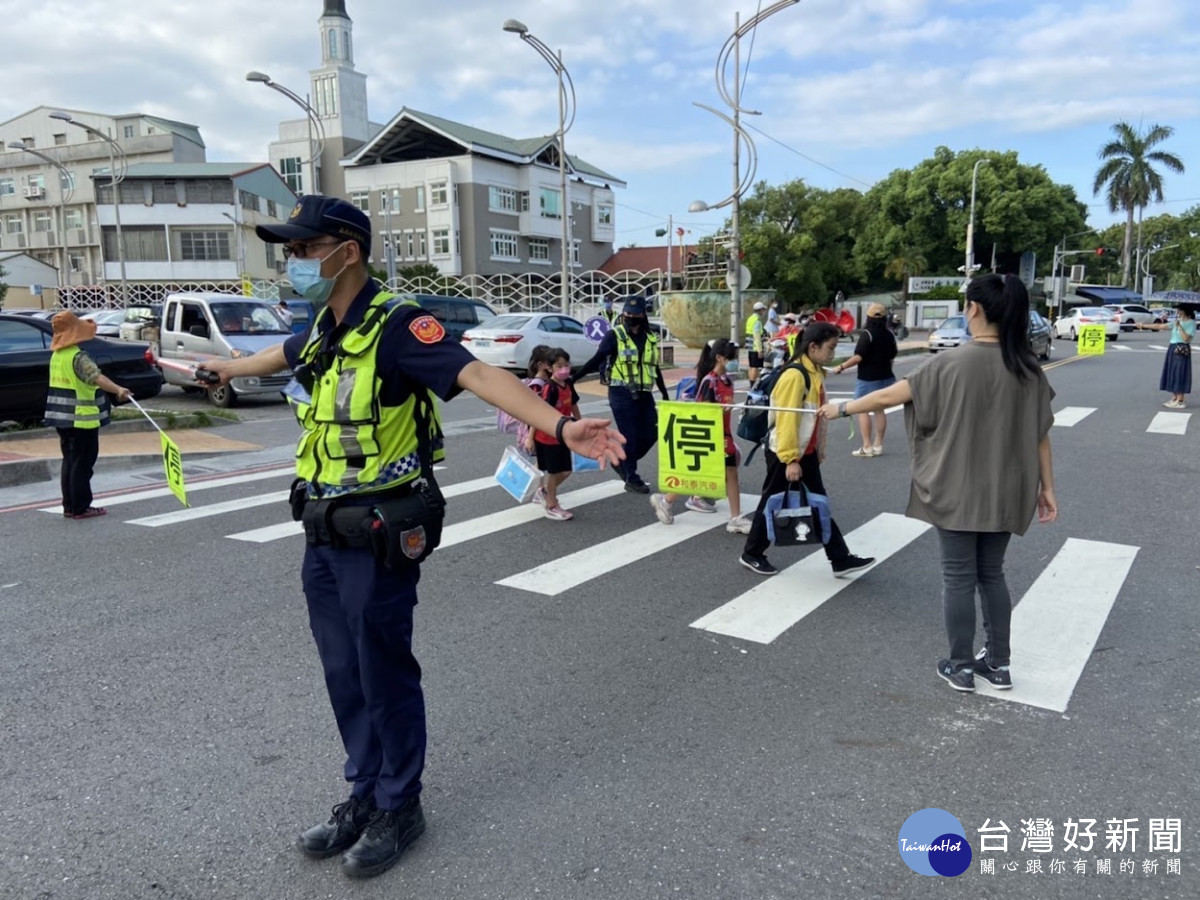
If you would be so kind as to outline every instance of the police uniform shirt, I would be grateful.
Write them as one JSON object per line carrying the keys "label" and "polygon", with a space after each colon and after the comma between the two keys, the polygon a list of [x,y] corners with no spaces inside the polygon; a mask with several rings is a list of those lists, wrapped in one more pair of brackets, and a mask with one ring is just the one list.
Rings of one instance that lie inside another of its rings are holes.
{"label": "police uniform shirt", "polygon": [[[376,368],[381,382],[380,399],[385,406],[401,405],[410,393],[412,381],[424,386],[445,402],[462,391],[457,384],[458,375],[475,357],[459,343],[450,338],[439,322],[440,338],[436,337],[437,330],[415,327],[424,318],[433,318],[428,311],[416,306],[401,306],[389,316],[380,336],[376,356]],[[322,352],[332,351],[345,333],[362,322],[366,310],[382,288],[373,278],[369,280],[352,302],[341,324],[336,326],[332,315],[319,317],[322,328]],[[284,342],[283,348],[289,367],[294,368],[298,365],[301,352],[309,340],[309,332],[294,335]]]}

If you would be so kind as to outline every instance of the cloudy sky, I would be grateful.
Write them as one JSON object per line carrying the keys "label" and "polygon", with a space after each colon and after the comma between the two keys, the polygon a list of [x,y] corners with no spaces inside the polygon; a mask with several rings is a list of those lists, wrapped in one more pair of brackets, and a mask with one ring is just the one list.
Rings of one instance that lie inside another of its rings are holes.
{"label": "cloudy sky", "polygon": [[[1180,212],[1200,202],[1200,53],[1200,4],[1193,0],[804,0],[772,16],[742,47],[748,70],[743,106],[763,113],[748,120],[760,154],[758,177],[774,184],[799,177],[816,186],[866,188],[895,169],[912,167],[938,147],[1017,150],[1023,163],[1043,165],[1055,181],[1073,184],[1092,209],[1091,225],[1114,219],[1090,192],[1099,150],[1115,120],[1173,125],[1177,132],[1167,146],[1183,158],[1189,172],[1167,178],[1165,211]],[[558,123],[554,73],[528,46],[500,29],[504,18],[515,17],[562,55],[576,85],[579,111],[567,148],[629,183],[618,195],[618,244],[653,244],[669,215],[699,238],[720,226],[722,213],[688,214],[691,200],[718,202],[731,192],[731,138],[728,126],[693,102],[723,108],[712,77],[716,56],[740,12],[745,20],[762,7],[747,0],[346,0],[354,25],[356,69],[367,74],[371,118],[384,123],[405,106],[516,137],[553,133]],[[316,26],[323,0],[39,0],[0,0],[0,20],[8,25],[0,122],[42,104],[112,113],[144,112],[199,125],[211,160],[264,160],[279,120],[295,118],[297,110],[277,93],[243,79],[253,68],[302,93],[321,58]]]}

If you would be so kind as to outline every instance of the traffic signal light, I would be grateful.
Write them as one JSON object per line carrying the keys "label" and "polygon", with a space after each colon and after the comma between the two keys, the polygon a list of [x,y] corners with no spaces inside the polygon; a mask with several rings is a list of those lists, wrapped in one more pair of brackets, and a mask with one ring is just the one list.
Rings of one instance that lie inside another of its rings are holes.
{"label": "traffic signal light", "polygon": [[664,237],[667,233],[667,229],[655,229],[655,237]]}
{"label": "traffic signal light", "polygon": [[1114,256],[1118,253],[1114,248],[1101,247],[1097,247],[1095,252],[1097,256],[1103,256],[1105,255]]}

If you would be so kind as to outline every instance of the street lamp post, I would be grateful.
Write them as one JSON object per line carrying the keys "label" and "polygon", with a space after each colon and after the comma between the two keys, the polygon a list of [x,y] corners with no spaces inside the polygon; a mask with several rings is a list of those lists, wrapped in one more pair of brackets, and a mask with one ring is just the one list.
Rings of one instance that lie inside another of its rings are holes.
{"label": "street lamp post", "polygon": [[[73,119],[67,112],[50,112],[49,117],[84,129],[89,135],[105,141],[108,145],[110,161],[109,174],[114,206],[114,217],[121,289],[121,304],[123,308],[129,306],[124,247],[120,211],[119,186],[126,176],[128,169],[128,160],[127,156],[116,140],[98,129]],[[102,255],[103,260],[103,241],[101,241]],[[120,169],[116,166],[119,157]]]}
{"label": "street lamp post", "polygon": [[973,168],[969,216],[966,241],[964,280],[964,284],[970,282],[973,263],[974,220],[976,196],[976,183],[979,166],[991,161],[987,158],[983,158],[976,161]]}
{"label": "street lamp post", "polygon": [[[305,112],[308,122],[308,140],[310,155],[307,163],[310,169],[310,178],[311,194],[321,194],[318,170],[316,166],[317,159],[323,154],[326,138],[322,122],[308,100],[289,89],[275,82],[266,74],[256,71],[250,71],[245,77],[247,81],[261,83],[289,98]],[[314,126],[316,131],[316,141],[314,145]]]}
{"label": "street lamp post", "polygon": [[[740,198],[752,184],[756,173],[757,154],[755,144],[740,123],[741,114],[760,115],[758,111],[741,108],[741,93],[740,40],[755,29],[763,20],[789,6],[797,4],[800,0],[779,0],[751,18],[743,25],[735,12],[735,29],[719,51],[715,69],[715,80],[718,93],[732,112],[732,117],[703,104],[693,104],[716,115],[733,128],[732,191],[730,196],[719,203],[711,204],[698,200],[689,204],[689,211],[694,213],[731,206],[731,224],[727,266],[727,281],[730,291],[730,340],[736,343],[740,340],[739,327],[743,318],[740,249]],[[744,146],[748,162],[746,175],[742,176],[741,153]],[[733,59],[732,91],[729,86],[729,64]]]}
{"label": "street lamp post", "polygon": [[1145,296],[1153,292],[1153,283],[1154,279],[1151,274],[1150,267],[1151,259],[1154,253],[1179,247],[1180,245],[1178,243],[1157,247],[1148,248],[1142,260],[1142,267],[1141,271],[1143,276],[1140,285],[1143,296],[1143,303],[1148,298]]}
{"label": "street lamp post", "polygon": [[241,287],[244,293],[247,276],[246,269],[244,236],[242,226],[243,224],[236,214],[238,208],[235,204],[235,214],[224,212],[220,214],[231,221],[235,228],[236,249],[238,260],[238,278],[241,283]]}
{"label": "street lamp post", "polygon": [[26,152],[54,166],[60,174],[59,209],[59,225],[61,236],[61,248],[59,276],[59,288],[69,285],[69,265],[67,241],[67,230],[65,214],[67,205],[73,196],[74,190],[74,179],[70,172],[57,160],[33,148],[28,147],[18,141],[12,141],[6,146],[10,149]]}
{"label": "street lamp post", "polygon": [[1054,316],[1056,319],[1061,303],[1062,293],[1059,274],[1063,259],[1068,255],[1066,248],[1067,241],[1071,238],[1086,234],[1095,233],[1095,229],[1088,229],[1083,231],[1064,236],[1061,243],[1061,251],[1057,245],[1054,251],[1054,257],[1052,267],[1054,310]]}
{"label": "street lamp post", "polygon": [[[556,73],[558,80],[559,125],[557,135],[561,201],[562,239],[561,286],[561,311],[563,315],[570,315],[571,283],[570,263],[571,249],[571,206],[568,193],[567,162],[565,150],[565,135],[574,123],[576,107],[576,97],[572,78],[563,63],[561,51],[552,51],[545,43],[529,32],[528,27],[516,19],[508,19],[501,25],[504,31],[517,34],[524,41],[534,48]],[[568,87],[571,94],[568,102]]]}

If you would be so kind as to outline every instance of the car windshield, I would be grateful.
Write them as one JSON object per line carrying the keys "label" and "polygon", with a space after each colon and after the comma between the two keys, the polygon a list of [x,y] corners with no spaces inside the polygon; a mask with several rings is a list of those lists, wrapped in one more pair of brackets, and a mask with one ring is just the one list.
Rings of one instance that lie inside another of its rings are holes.
{"label": "car windshield", "polygon": [[938,331],[946,331],[963,330],[965,326],[963,316],[954,316],[947,319],[939,326]]}
{"label": "car windshield", "polygon": [[160,311],[151,307],[137,306],[133,306],[127,308],[124,312],[124,321],[129,322],[134,322],[141,321],[145,319],[154,318],[160,315]]}
{"label": "car windshield", "polygon": [[211,312],[222,334],[290,334],[291,330],[285,326],[282,321],[271,307],[264,304],[244,302],[222,302],[211,304]]}
{"label": "car windshield", "polygon": [[500,315],[488,319],[485,326],[489,330],[504,329],[519,330],[529,323],[531,317],[518,315]]}
{"label": "car windshield", "polygon": [[1099,308],[1080,308],[1078,315],[1085,317],[1100,317],[1111,316],[1112,312],[1108,310]]}

